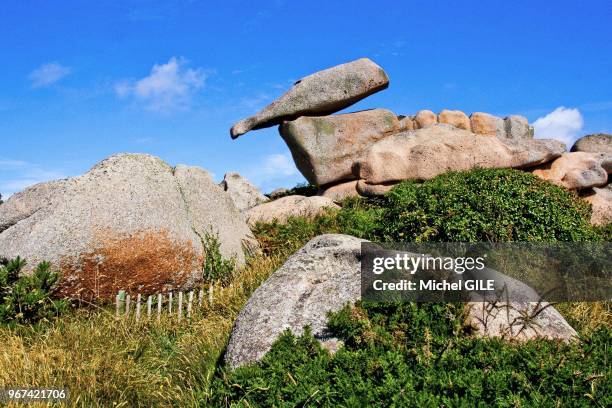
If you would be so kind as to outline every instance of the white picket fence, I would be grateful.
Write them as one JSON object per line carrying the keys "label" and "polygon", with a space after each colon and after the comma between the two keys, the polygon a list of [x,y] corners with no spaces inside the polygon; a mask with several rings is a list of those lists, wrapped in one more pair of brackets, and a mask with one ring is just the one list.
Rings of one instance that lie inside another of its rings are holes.
{"label": "white picket fence", "polygon": [[[216,286],[211,284],[208,288],[201,288],[185,292],[171,292],[149,295],[145,298],[139,293],[133,297],[124,290],[119,291],[116,296],[115,305],[116,310],[115,315],[117,319],[122,318],[128,318],[133,315],[136,321],[140,321],[146,317],[147,320],[155,318],[159,321],[164,313],[171,315],[176,316],[179,321],[184,317],[191,318],[194,307],[212,306],[214,302],[215,292],[223,292],[223,286]],[[146,305],[146,314],[144,308]]]}

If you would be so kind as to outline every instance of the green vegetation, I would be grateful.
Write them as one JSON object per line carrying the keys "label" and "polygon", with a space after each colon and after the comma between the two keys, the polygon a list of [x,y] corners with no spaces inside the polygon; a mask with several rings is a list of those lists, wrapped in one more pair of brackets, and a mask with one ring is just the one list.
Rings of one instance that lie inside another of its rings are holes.
{"label": "green vegetation", "polygon": [[19,276],[26,263],[25,261],[18,257],[12,260],[0,259],[0,324],[30,324],[56,317],[68,307],[68,300],[53,300],[51,297],[54,285],[59,280],[59,274],[51,270],[49,263],[43,262],[38,265],[31,276]]}
{"label": "green vegetation", "polygon": [[567,344],[549,341],[533,341],[523,345],[509,344],[500,340],[477,339],[468,337],[462,324],[462,308],[455,304],[406,304],[388,305],[362,304],[331,315],[329,325],[332,332],[345,342],[345,347],[333,356],[323,350],[309,332],[298,338],[289,333],[283,334],[260,364],[220,373],[213,386],[213,406],[326,406],[552,406],[608,406],[612,405],[609,340],[612,330],[603,327],[594,332],[587,341],[577,344]]}
{"label": "green vegetation", "polygon": [[207,233],[202,238],[202,243],[204,251],[203,274],[203,278],[205,282],[210,282],[214,281],[226,283],[232,279],[236,266],[236,260],[233,258],[228,260],[223,257],[221,253],[219,239],[217,234]]}
{"label": "green vegetation", "polygon": [[325,233],[344,233],[375,240],[383,239],[433,241],[483,240],[570,241],[610,239],[610,227],[593,228],[588,225],[589,209],[572,194],[523,172],[508,170],[480,170],[464,173],[450,173],[424,183],[402,183],[385,197],[374,199],[347,199],[342,208],[313,218],[295,217],[284,223],[259,224],[253,228],[264,254],[250,259],[246,267],[234,269],[231,261],[223,260],[213,237],[209,237],[203,277],[223,281],[226,288],[216,293],[214,304],[195,309],[191,320],[163,316],[160,322],[148,319],[138,324],[128,319],[116,320],[112,309],[98,308],[70,310],[48,324],[28,326],[20,324],[0,326],[0,389],[9,385],[68,386],[72,396],[70,406],[225,406],[246,407],[265,406],[458,406],[488,405],[513,406],[611,406],[610,375],[612,312],[610,303],[571,303],[556,306],[580,334],[581,340],[573,345],[540,340],[521,345],[471,337],[469,328],[463,327],[462,310],[457,304],[405,304],[389,305],[361,304],[330,316],[329,327],[347,346],[331,357],[309,334],[297,338],[288,333],[279,339],[262,363],[232,371],[223,366],[222,359],[233,322],[252,292],[293,253],[314,236]]}
{"label": "green vegetation", "polygon": [[316,195],[318,191],[318,187],[314,185],[307,183],[301,183],[279,195],[275,196],[275,200],[276,199],[287,196],[293,195],[312,196]]}

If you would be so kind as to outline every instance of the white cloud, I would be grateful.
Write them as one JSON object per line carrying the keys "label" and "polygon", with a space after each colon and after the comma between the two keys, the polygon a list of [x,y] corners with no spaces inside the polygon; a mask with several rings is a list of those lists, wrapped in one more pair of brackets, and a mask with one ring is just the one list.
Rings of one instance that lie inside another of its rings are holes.
{"label": "white cloud", "polygon": [[131,97],[137,102],[143,104],[146,109],[159,112],[166,112],[174,110],[187,108],[195,91],[204,87],[207,76],[207,72],[200,68],[196,69],[186,68],[186,61],[181,58],[172,57],[166,64],[154,65],[149,75],[139,80],[133,81],[123,81],[115,84],[115,93],[122,98]]}
{"label": "white cloud", "polygon": [[244,171],[245,177],[259,187],[265,192],[271,191],[279,187],[292,187],[301,182],[305,181],[295,165],[289,153],[284,153],[280,154],[272,154],[264,157],[263,161],[255,167]]}
{"label": "white cloud", "polygon": [[0,159],[0,193],[4,199],[15,193],[35,184],[47,181],[65,178],[66,176],[63,172],[56,170],[50,170],[39,165],[20,160]]}
{"label": "white cloud", "polygon": [[71,73],[72,69],[55,62],[50,62],[42,65],[30,73],[28,77],[31,83],[32,88],[37,88],[46,87],[52,85]]}
{"label": "white cloud", "polygon": [[580,134],[580,132],[583,128],[584,122],[582,115],[578,109],[561,107],[556,108],[553,112],[537,119],[533,124],[535,132],[535,137],[540,138],[550,138],[562,141],[570,147]]}

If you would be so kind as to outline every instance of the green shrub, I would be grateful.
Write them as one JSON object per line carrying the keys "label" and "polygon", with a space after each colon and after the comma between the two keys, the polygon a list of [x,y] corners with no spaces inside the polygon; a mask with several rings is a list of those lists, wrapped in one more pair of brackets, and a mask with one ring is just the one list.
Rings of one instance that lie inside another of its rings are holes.
{"label": "green shrub", "polygon": [[53,300],[51,297],[55,283],[59,280],[59,274],[51,270],[51,265],[46,262],[40,263],[36,268],[31,276],[19,276],[26,262],[18,257],[12,260],[2,259],[0,263],[0,324],[32,324],[44,319],[49,319],[57,316],[67,308],[68,304],[67,300]]}
{"label": "green shrub", "polygon": [[566,241],[589,241],[601,238],[590,225],[590,206],[571,192],[524,172],[510,169],[479,169],[466,172],[452,172],[444,174],[421,184],[409,181],[401,183],[390,191],[385,197],[387,211],[376,232],[379,239],[392,241],[437,242],[473,242],[486,241],[501,242],[512,241],[535,242]]}
{"label": "green shrub", "polygon": [[259,364],[248,366],[232,371],[222,371],[213,383],[211,404],[215,406],[329,406],[608,406],[612,403],[608,345],[611,332],[604,327],[595,332],[587,342],[567,344],[559,342],[539,340],[520,345],[500,341],[467,337],[461,324],[462,308],[455,304],[405,304],[396,305],[363,304],[354,308],[347,308],[330,316],[330,330],[347,345],[331,357],[309,333],[297,338],[288,332],[283,335]]}
{"label": "green shrub", "polygon": [[283,193],[275,195],[274,199],[276,199],[292,195],[313,196],[317,195],[318,191],[318,187],[312,184],[305,182],[298,184],[294,187],[288,190]]}
{"label": "green shrub", "polygon": [[224,258],[220,250],[220,242],[217,234],[207,233],[201,238],[204,251],[203,274],[203,279],[207,282],[216,281],[227,282],[232,279],[234,271],[236,270],[236,259],[232,258],[228,259]]}

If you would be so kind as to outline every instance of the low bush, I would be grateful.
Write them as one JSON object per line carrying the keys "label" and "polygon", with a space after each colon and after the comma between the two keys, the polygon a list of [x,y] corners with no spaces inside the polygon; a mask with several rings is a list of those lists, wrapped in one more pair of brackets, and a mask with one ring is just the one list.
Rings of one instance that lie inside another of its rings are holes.
{"label": "low bush", "polygon": [[612,383],[609,364],[610,354],[609,349],[610,329],[600,327],[587,342],[570,344],[541,340],[520,344],[509,344],[500,340],[476,339],[466,336],[461,324],[462,308],[454,304],[406,304],[393,305],[365,304],[343,310],[331,316],[329,326],[332,332],[344,341],[346,346],[331,357],[308,332],[297,338],[287,331],[275,344],[260,364],[221,372],[213,385],[213,394],[210,402],[215,406],[503,406],[610,406]]}
{"label": "low bush", "polygon": [[27,263],[18,257],[11,260],[4,259],[0,260],[0,324],[30,324],[57,316],[67,308],[68,304],[67,300],[55,300],[51,297],[55,283],[59,280],[59,274],[51,270],[51,265],[46,262],[40,263],[36,268],[31,276],[19,276]]}
{"label": "low bush", "polygon": [[521,171],[509,169],[479,169],[467,172],[449,172],[421,184],[410,181],[401,183],[390,191],[385,197],[386,214],[381,220],[375,234],[382,240],[420,242],[496,242],[519,241],[523,242],[590,241],[602,238],[589,223],[591,211],[589,205],[569,191]]}

